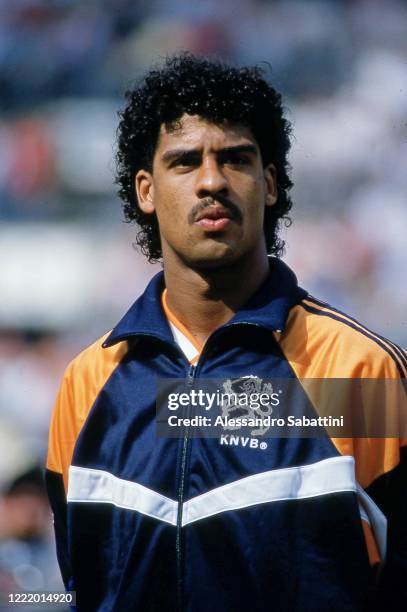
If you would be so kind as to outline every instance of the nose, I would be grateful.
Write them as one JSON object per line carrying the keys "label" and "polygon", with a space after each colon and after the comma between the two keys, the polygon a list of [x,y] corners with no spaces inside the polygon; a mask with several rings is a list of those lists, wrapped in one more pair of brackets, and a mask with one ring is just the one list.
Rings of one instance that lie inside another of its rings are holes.
{"label": "nose", "polygon": [[226,195],[228,191],[228,183],[226,178],[222,171],[218,161],[212,155],[204,158],[198,172],[196,186],[196,191],[198,198],[202,198],[219,193]]}

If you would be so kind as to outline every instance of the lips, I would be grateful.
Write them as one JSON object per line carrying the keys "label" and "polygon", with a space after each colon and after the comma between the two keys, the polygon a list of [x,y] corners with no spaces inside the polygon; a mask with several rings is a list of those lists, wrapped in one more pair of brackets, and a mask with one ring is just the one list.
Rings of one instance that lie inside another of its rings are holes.
{"label": "lips", "polygon": [[232,214],[228,209],[222,206],[209,206],[199,213],[195,221],[197,225],[201,226],[204,230],[212,232],[217,232],[225,230],[232,220]]}
{"label": "lips", "polygon": [[198,215],[195,222],[199,222],[205,219],[212,220],[217,220],[223,218],[228,219],[232,219],[232,215],[230,211],[226,208],[222,206],[211,206],[206,208],[202,211]]}

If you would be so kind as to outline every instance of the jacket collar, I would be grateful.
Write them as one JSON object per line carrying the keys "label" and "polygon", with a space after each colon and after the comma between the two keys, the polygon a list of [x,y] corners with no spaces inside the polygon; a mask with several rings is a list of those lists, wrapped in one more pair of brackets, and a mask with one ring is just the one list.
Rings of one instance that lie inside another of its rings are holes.
{"label": "jacket collar", "polygon": [[[264,327],[272,331],[283,331],[290,309],[308,294],[298,286],[296,276],[287,265],[277,258],[270,258],[270,273],[267,279],[246,304],[231,320],[222,327],[227,328],[236,324],[250,324]],[[144,293],[140,296],[125,315],[114,328],[109,336],[102,345],[105,348],[134,336],[151,336],[168,343],[174,343],[173,336],[161,305],[161,295],[164,288],[164,274],[160,271],[149,283]]]}
{"label": "jacket collar", "polygon": [[286,264],[279,259],[273,257],[269,258],[270,268],[270,274],[261,286],[249,300],[223,328],[239,323],[253,324],[264,327],[272,331],[283,331],[291,308],[302,300],[308,293],[299,287],[295,274]]}

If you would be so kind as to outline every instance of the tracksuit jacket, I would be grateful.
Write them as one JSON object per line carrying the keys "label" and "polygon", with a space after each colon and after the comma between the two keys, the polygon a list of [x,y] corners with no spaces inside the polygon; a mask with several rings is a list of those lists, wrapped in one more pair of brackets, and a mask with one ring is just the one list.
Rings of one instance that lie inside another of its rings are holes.
{"label": "tracksuit jacket", "polygon": [[163,273],[158,273],[113,331],[84,351],[67,368],[52,416],[47,467],[47,484],[54,517],[58,558],[66,588],[76,590],[78,611],[231,612],[245,611],[348,612],[377,609],[407,610],[407,479],[405,446],[399,438],[273,437],[264,445],[244,445],[239,436],[221,439],[183,437],[176,439],[156,437],[156,379],[185,379],[185,386],[200,379],[237,379],[249,375],[263,380],[329,378],[404,379],[407,372],[406,355],[400,348],[299,288],[294,274],[282,261],[272,258],[269,278],[235,316],[211,335],[194,365],[190,364],[175,341],[161,302],[164,285]]}

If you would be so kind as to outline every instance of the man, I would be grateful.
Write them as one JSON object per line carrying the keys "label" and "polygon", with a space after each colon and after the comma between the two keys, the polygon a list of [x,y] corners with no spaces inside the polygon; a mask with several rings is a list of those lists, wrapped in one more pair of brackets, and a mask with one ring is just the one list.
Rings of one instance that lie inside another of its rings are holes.
{"label": "man", "polygon": [[372,333],[348,316],[315,299],[298,286],[294,274],[277,257],[284,246],[278,237],[279,225],[290,209],[288,165],[289,125],[283,114],[280,96],[266,83],[259,69],[234,68],[184,55],[169,59],[161,70],[152,71],[129,95],[119,128],[118,181],[127,219],[139,223],[138,243],[150,260],[162,259],[164,272],[157,275],[113,331],[79,355],[67,369],[52,418],[48,463],[48,488],[54,513],[59,561],[67,588],[76,589],[78,610],[176,610],[205,611],[272,610],[355,611],[367,608],[369,597],[402,607],[406,591],[405,471],[399,439],[332,439],[328,436],[271,438],[268,445],[226,444],[228,438],[190,438],[188,427],[178,440],[155,436],[156,379],[186,379],[186,387],[201,379],[241,380],[347,378],[401,379],[406,376],[407,357],[396,345]]}

